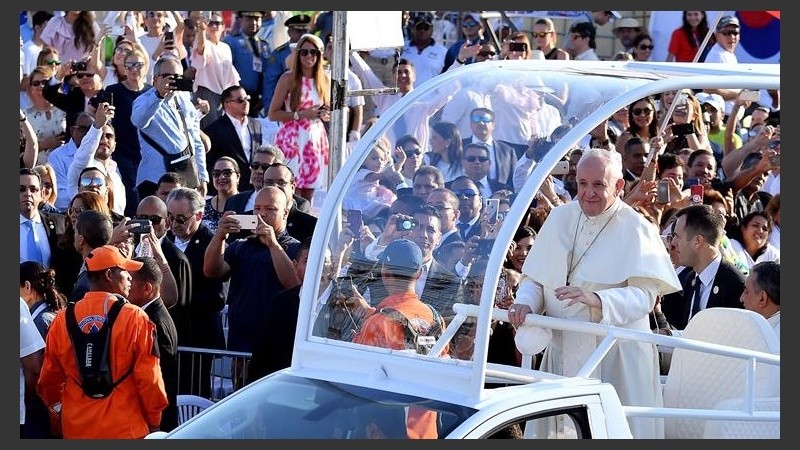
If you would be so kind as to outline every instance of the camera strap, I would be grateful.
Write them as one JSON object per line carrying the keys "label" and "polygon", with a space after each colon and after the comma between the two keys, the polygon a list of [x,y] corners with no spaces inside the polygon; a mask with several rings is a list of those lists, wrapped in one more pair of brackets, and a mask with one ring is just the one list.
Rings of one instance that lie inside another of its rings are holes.
{"label": "camera strap", "polygon": [[181,119],[184,134],[187,140],[187,148],[189,149],[190,155],[194,155],[194,150],[192,146],[192,140],[188,132],[188,128],[186,120],[183,109],[180,106],[177,97],[173,97],[174,103],[179,115]]}

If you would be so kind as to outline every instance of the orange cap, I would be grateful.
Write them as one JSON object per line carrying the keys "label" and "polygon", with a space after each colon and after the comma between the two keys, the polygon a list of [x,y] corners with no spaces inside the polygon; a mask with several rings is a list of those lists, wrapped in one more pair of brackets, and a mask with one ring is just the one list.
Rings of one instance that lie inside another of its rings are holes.
{"label": "orange cap", "polygon": [[143,262],[134,261],[125,257],[116,246],[107,245],[94,249],[85,259],[88,272],[98,271],[116,267],[129,271],[137,271],[143,266]]}

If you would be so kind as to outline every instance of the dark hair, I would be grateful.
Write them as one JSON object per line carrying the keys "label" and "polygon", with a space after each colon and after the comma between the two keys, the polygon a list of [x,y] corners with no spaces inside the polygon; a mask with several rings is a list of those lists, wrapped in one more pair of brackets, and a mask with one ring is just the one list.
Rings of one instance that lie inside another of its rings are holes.
{"label": "dark hair", "polygon": [[49,11],[36,11],[32,17],[32,25],[35,27],[44,24],[55,16]]}
{"label": "dark hair", "polygon": [[757,289],[761,291],[765,291],[770,300],[777,305],[780,305],[780,263],[773,261],[762,261],[754,265],[750,268],[750,272],[754,277],[754,284]]}
{"label": "dark hair", "polygon": [[[681,160],[675,154],[671,153],[664,153],[659,155],[657,159],[657,174],[656,178],[660,179],[664,171],[678,167],[683,165]],[[635,139],[636,138],[632,138],[628,141]],[[627,142],[626,145],[627,148]]]}
{"label": "dark hair", "polygon": [[[687,11],[683,11],[681,28],[690,45],[695,52],[699,46],[699,41],[696,40],[692,28],[687,19],[686,16]],[[709,29],[706,11],[701,11],[703,16],[697,27],[697,36],[703,37],[707,35]],[[709,46],[714,44],[714,38],[712,34],[711,40],[708,43]]]}
{"label": "dark hair", "polygon": [[596,36],[596,29],[591,23],[587,22],[579,22],[574,24],[570,28],[568,32],[578,34],[584,38],[589,38],[589,47],[593,49],[596,48],[596,44],[595,40]]}
{"label": "dark hair", "polygon": [[185,185],[185,181],[182,175],[181,175],[176,172],[165,172],[158,180],[157,185],[160,185],[162,183],[171,183],[178,184],[182,186]]}
{"label": "dark hair", "polygon": [[56,311],[62,308],[66,305],[66,296],[57,290],[55,271],[44,267],[43,265],[36,261],[25,261],[20,264],[20,286],[22,287],[25,282],[30,282],[32,289],[37,293],[43,296],[47,305],[52,309]]}
{"label": "dark hair", "polygon": [[642,32],[638,34],[637,34],[633,40],[632,43],[633,46],[636,47],[644,40],[650,40],[652,45],[654,41],[651,36],[647,33],[646,32]]}
{"label": "dark hair", "polygon": [[692,205],[683,208],[676,213],[676,218],[686,217],[685,226],[687,237],[692,237],[698,235],[703,236],[708,244],[717,247],[724,233],[725,222],[725,218],[720,212],[708,205]]}
{"label": "dark hair", "polygon": [[445,183],[444,177],[441,171],[437,167],[429,165],[421,165],[415,172],[412,181],[418,176],[430,175],[434,177],[439,187],[444,187]]}
{"label": "dark hair", "polygon": [[85,240],[87,245],[94,249],[105,245],[109,243],[113,232],[113,226],[111,217],[101,212],[93,210],[85,210],[78,215],[75,226],[75,233],[81,235]]}
{"label": "dark hair", "polygon": [[716,166],[716,160],[712,151],[704,148],[700,148],[695,150],[691,152],[687,161],[687,169],[693,165],[698,156],[704,155],[709,156],[713,160]]}
{"label": "dark hair", "polygon": [[631,103],[628,107],[628,112],[629,126],[627,130],[634,136],[639,136],[641,131],[641,130],[635,121],[635,117],[633,112],[635,104],[643,101],[648,103],[653,110],[652,119],[648,126],[649,137],[655,137],[658,133],[658,121],[656,117],[656,109],[654,100],[652,96],[647,96]]}
{"label": "dark hair", "polygon": [[[745,235],[744,230],[754,218],[761,217],[765,219],[767,223],[768,233],[771,234],[773,227],[773,220],[767,212],[763,211],[752,211],[744,216],[739,223],[739,232],[735,234],[735,238],[746,248],[744,240]],[[764,245],[753,254],[751,256],[755,259],[762,254],[768,245],[769,241],[767,240]]]}
{"label": "dark hair", "polygon": [[132,277],[142,281],[151,283],[155,286],[161,286],[163,279],[163,274],[156,260],[152,257],[136,257],[132,260],[144,263],[139,270],[130,273]]}
{"label": "dark hair", "polygon": [[518,227],[514,235],[513,240],[515,243],[527,237],[532,237],[536,238],[537,233],[532,227],[525,225],[521,225],[523,226]]}
{"label": "dark hair", "polygon": [[24,168],[20,168],[20,175],[27,175],[36,177],[39,181],[41,187],[41,177],[38,172],[35,171],[31,168],[26,168],[28,167]]}
{"label": "dark hair", "polygon": [[404,148],[409,144],[415,144],[421,147],[421,143],[419,141],[415,136],[408,134],[402,136],[396,140],[396,146]]}
{"label": "dark hair", "polygon": [[77,49],[87,52],[94,48],[95,44],[95,32],[93,27],[94,21],[92,11],[80,11],[79,15],[72,24],[72,28],[74,35],[73,43],[76,49]]}
{"label": "dark hair", "polygon": [[231,85],[223,90],[221,94],[220,93],[220,98],[221,102],[224,102],[231,99],[233,97],[233,93],[241,89],[245,89],[242,86],[238,85]]}
{"label": "dark hair", "polygon": [[649,141],[639,136],[634,136],[629,139],[625,143],[623,152],[623,156],[628,156],[632,152],[631,148],[635,145],[640,145],[646,148],[649,147]]}
{"label": "dark hair", "polygon": [[[460,132],[456,124],[449,122],[439,121],[430,128],[446,140],[451,140],[447,150],[451,173],[460,173],[462,169],[461,159],[463,155],[462,140]],[[441,159],[440,155],[432,151],[425,152],[428,156],[429,162],[433,165],[437,164]]]}

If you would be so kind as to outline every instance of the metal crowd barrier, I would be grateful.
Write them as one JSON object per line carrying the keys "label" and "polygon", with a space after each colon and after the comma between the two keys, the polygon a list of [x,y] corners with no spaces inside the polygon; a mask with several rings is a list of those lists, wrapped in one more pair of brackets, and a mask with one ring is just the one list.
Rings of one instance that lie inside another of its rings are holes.
{"label": "metal crowd barrier", "polygon": [[247,376],[247,369],[252,353],[245,352],[178,346],[178,393],[198,395],[214,401],[218,401],[243,386]]}

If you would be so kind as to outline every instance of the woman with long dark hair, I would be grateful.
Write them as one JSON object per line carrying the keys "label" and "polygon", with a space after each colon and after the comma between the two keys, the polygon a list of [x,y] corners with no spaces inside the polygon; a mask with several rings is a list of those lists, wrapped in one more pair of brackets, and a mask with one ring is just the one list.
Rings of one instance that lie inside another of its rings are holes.
{"label": "woman with long dark hair", "polygon": [[67,64],[73,61],[82,61],[88,59],[90,53],[97,45],[96,38],[100,30],[94,19],[93,11],[66,11],[65,16],[56,16],[49,20],[41,34],[41,39],[46,45],[56,48],[62,59],[62,63]]}
{"label": "woman with long dark hair", "polygon": [[438,122],[432,126],[432,132],[430,136],[431,149],[424,154],[424,164],[433,166],[439,169],[442,173],[446,182],[454,179],[459,176],[464,174],[462,164],[462,160],[463,152],[461,135],[456,124],[448,122]]}
{"label": "woman with long dark hair", "polygon": [[773,221],[767,212],[763,211],[755,211],[746,215],[741,221],[738,232],[735,236],[731,236],[731,244],[734,251],[738,254],[748,267],[748,269],[757,263],[764,261],[780,261],[780,251],[769,242],[769,238],[772,231]]}
{"label": "woman with long dark hair", "polygon": [[[668,51],[667,62],[692,62],[709,29],[706,11],[683,11],[681,27],[675,29],[672,33],[668,47]],[[713,36],[706,46],[707,49],[714,44]]]}
{"label": "woman with long dark hair", "polygon": [[625,143],[632,137],[639,137],[649,141],[658,134],[658,122],[656,118],[656,108],[655,103],[652,97],[649,96],[636,101],[628,107],[628,112],[629,126],[618,138],[616,144],[616,150],[622,154],[624,153]]}

